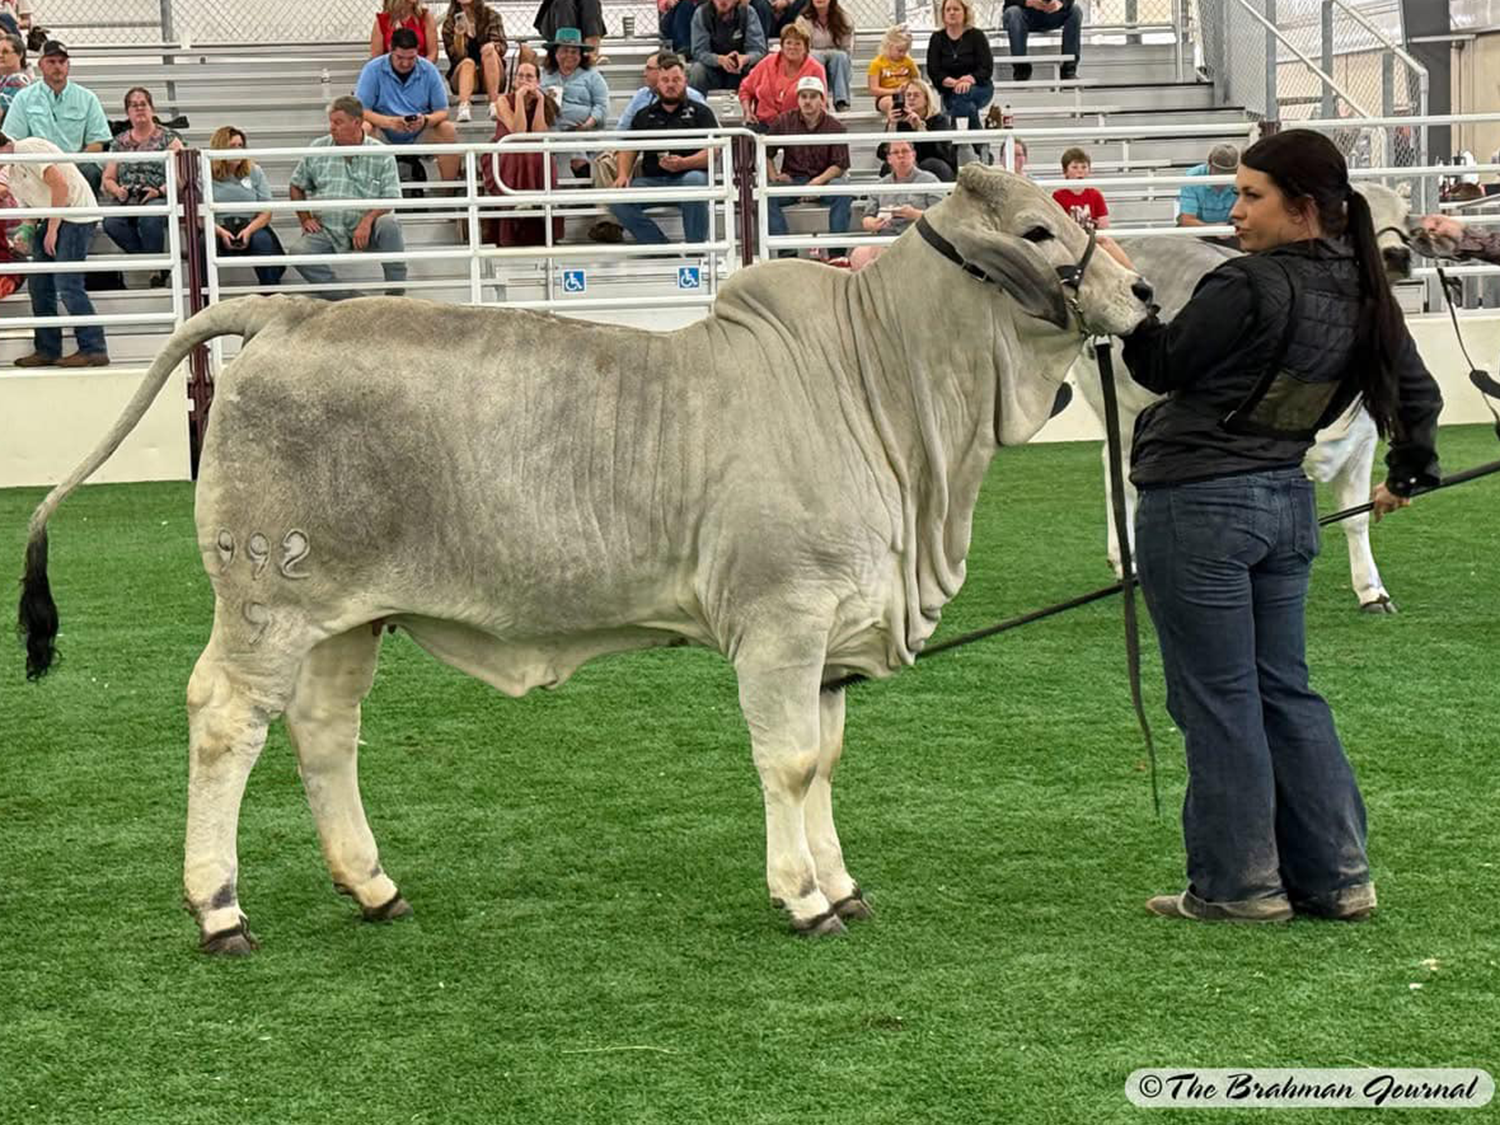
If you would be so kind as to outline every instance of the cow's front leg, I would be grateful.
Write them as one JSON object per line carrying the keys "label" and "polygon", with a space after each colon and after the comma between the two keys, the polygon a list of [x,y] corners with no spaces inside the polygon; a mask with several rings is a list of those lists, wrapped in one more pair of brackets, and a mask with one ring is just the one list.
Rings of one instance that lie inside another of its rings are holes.
{"label": "cow's front leg", "polygon": [[361,626],[316,645],[303,663],[296,691],[284,717],[298,756],[299,770],[335,888],[355,899],[367,921],[387,921],[410,913],[410,907],[380,865],[376,843],[365,816],[357,778],[357,748],[360,723],[360,703],[372,686],[380,645],[380,627]]}
{"label": "cow's front leg", "polygon": [[842,919],[862,919],[871,917],[872,913],[857,883],[846,869],[833,815],[830,781],[842,754],[845,717],[845,694],[842,690],[820,693],[820,746],[816,770],[804,806],[805,831],[815,863],[819,888]]}
{"label": "cow's front leg", "polygon": [[[1364,513],[1342,522],[1347,542],[1352,586],[1362,611],[1375,614],[1396,613],[1396,607],[1383,585],[1370,543],[1370,516]],[[1337,510],[1343,510],[1369,502],[1375,451],[1374,431],[1372,425],[1369,439],[1358,443],[1332,482]]]}
{"label": "cow's front leg", "polygon": [[809,845],[804,822],[804,805],[818,769],[820,742],[819,689],[824,653],[789,653],[783,644],[758,651],[743,645],[735,661],[741,705],[751,736],[753,757],[761,779],[766,817],[767,882],[772,904],[786,909],[796,932],[818,935],[843,931],[842,924],[819,885],[815,860]]}

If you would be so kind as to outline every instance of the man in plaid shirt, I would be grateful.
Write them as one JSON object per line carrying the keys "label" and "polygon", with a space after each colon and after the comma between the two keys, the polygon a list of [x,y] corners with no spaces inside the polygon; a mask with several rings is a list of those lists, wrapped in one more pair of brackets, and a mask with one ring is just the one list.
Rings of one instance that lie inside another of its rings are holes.
{"label": "man in plaid shirt", "polygon": [[[336,98],[329,110],[329,134],[312,142],[312,146],[362,146],[379,150],[368,155],[312,154],[304,157],[295,168],[290,181],[290,199],[356,199],[387,200],[400,198],[400,183],[395,159],[388,147],[363,134],[363,103],[351,96]],[[304,236],[292,250],[292,254],[328,254],[370,250],[380,253],[404,252],[404,240],[396,216],[388,209],[378,207],[365,211],[354,209],[298,212]],[[326,264],[302,264],[295,267],[309,283],[326,284],[336,280],[332,267]],[[408,270],[405,261],[385,261],[380,264],[387,282],[405,281]],[[319,294],[335,301],[355,295],[348,291],[326,291]],[[403,289],[388,289],[388,295],[401,296]]]}

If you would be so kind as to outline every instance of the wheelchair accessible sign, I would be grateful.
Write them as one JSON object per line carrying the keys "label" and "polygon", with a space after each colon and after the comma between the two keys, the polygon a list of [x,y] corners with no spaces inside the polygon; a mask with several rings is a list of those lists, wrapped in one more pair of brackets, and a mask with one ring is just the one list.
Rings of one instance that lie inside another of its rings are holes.
{"label": "wheelchair accessible sign", "polygon": [[584,294],[587,290],[587,271],[583,269],[567,269],[562,272],[563,292],[567,294]]}
{"label": "wheelchair accessible sign", "polygon": [[701,267],[695,266],[682,266],[677,269],[677,287],[681,290],[698,290],[702,288],[702,282]]}

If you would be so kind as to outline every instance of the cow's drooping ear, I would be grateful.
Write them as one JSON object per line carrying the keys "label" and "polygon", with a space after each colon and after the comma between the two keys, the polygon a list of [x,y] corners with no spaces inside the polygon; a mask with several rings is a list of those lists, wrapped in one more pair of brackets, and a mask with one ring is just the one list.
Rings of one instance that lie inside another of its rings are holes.
{"label": "cow's drooping ear", "polygon": [[1027,315],[1047,321],[1060,328],[1068,327],[1069,315],[1063,287],[1055,269],[1029,241],[1001,232],[970,227],[963,230],[955,243],[968,261],[979,268],[1016,300]]}

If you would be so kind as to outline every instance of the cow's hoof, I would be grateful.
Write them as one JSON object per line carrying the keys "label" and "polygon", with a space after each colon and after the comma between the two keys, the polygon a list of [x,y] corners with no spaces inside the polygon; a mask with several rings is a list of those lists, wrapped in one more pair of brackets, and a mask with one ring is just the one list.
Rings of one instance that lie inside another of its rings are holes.
{"label": "cow's hoof", "polygon": [[236,957],[250,955],[259,948],[259,943],[248,929],[248,923],[243,919],[236,927],[203,936],[201,943],[201,951],[211,955]]}
{"label": "cow's hoof", "polygon": [[792,926],[795,932],[801,936],[813,938],[840,935],[848,932],[837,914],[831,907],[828,911],[805,920],[793,919]]}
{"label": "cow's hoof", "polygon": [[1398,611],[1396,606],[1388,595],[1383,594],[1373,600],[1361,604],[1360,609],[1362,613],[1374,615],[1395,615]]}
{"label": "cow's hoof", "polygon": [[386,903],[380,906],[372,908],[362,908],[362,913],[365,920],[371,922],[387,922],[411,915],[413,911],[411,905],[398,893]]}
{"label": "cow's hoof", "polygon": [[873,910],[864,898],[861,890],[857,886],[852,894],[834,903],[833,908],[839,918],[846,921],[859,921],[873,918]]}

